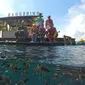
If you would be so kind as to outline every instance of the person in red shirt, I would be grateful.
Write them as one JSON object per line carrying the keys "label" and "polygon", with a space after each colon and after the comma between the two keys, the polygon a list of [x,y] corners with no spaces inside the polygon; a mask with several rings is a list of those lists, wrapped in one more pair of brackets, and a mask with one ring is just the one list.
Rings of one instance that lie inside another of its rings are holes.
{"label": "person in red shirt", "polygon": [[52,28],[54,24],[53,23],[53,19],[52,21],[51,16],[48,16],[48,20],[47,18],[45,26],[47,27],[48,26],[52,26]]}
{"label": "person in red shirt", "polygon": [[54,34],[55,32],[54,27],[51,26],[49,30],[48,28],[48,32],[47,37],[51,43],[52,42],[54,41]]}

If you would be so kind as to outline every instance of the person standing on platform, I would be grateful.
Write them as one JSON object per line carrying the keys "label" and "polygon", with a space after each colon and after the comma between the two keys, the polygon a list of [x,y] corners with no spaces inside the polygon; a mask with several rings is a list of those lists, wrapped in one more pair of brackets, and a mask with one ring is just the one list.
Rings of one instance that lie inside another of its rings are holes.
{"label": "person standing on platform", "polygon": [[[46,22],[45,22],[45,30],[46,30],[46,35],[45,35],[46,39],[50,39],[51,40],[50,38],[51,38],[52,35],[51,35],[52,33],[50,34],[50,30],[52,30],[53,26],[55,25],[53,24],[53,20],[52,20],[50,15],[47,18]],[[48,36],[49,35],[49,36]],[[49,38],[48,38],[49,37]]]}
{"label": "person standing on platform", "polygon": [[39,16],[36,21],[37,28],[41,29],[44,28],[44,19],[42,17],[42,13],[40,13]]}
{"label": "person standing on platform", "polygon": [[41,41],[42,41],[41,36],[42,38],[42,32],[44,31],[42,31],[44,28],[44,19],[42,17],[42,13],[40,13],[38,18],[36,20],[36,25],[38,33],[37,31],[38,35],[38,37],[40,40]]}
{"label": "person standing on platform", "polygon": [[53,21],[51,18],[51,16],[48,16],[48,17],[45,24],[46,28],[49,29],[54,26]]}
{"label": "person standing on platform", "polygon": [[33,33],[32,40],[34,42],[38,41],[37,40],[37,35],[36,30],[37,30],[35,25],[34,25],[31,30],[32,30],[32,35]]}

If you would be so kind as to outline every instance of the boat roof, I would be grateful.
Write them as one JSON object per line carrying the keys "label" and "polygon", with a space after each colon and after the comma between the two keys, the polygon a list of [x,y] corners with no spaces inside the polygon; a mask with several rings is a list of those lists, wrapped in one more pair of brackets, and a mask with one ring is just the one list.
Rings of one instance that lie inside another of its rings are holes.
{"label": "boat roof", "polygon": [[2,17],[1,16],[0,21],[13,20],[17,20],[21,19],[22,20],[26,19],[30,19],[38,17],[39,16],[14,16],[10,17]]}

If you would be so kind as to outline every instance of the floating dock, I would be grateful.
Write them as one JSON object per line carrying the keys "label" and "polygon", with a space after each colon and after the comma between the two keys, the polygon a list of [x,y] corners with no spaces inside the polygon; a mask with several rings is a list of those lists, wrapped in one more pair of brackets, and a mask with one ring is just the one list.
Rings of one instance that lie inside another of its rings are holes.
{"label": "floating dock", "polygon": [[[30,39],[26,38],[28,39],[21,38],[23,39],[19,39],[18,42],[16,38],[0,38],[0,44],[4,44],[13,45],[22,45],[35,46],[61,46],[65,45],[64,40],[63,38],[56,38],[56,41],[54,42],[50,42],[46,41],[42,42],[36,41],[38,42],[31,42]],[[75,45],[75,39],[72,39],[72,44],[67,40],[66,46],[67,45]]]}

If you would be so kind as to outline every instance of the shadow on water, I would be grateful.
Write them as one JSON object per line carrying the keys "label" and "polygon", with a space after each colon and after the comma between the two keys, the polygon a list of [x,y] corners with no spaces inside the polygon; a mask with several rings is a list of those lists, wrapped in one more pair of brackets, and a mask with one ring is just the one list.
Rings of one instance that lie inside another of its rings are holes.
{"label": "shadow on water", "polygon": [[[3,45],[5,46],[0,46],[0,52],[1,56],[0,63],[0,85],[85,85],[85,71],[84,64],[85,56],[84,58],[85,53],[85,49],[81,51],[80,49],[84,48],[82,47],[84,46],[79,47],[73,46],[63,46],[51,47],[53,46],[45,47],[38,46],[36,47],[32,46],[28,47],[23,45],[24,46],[16,45],[18,46],[14,45],[11,46],[7,45]],[[79,53],[80,52],[82,53]],[[81,55],[82,54],[84,55]],[[80,56],[82,57],[79,57]],[[79,61],[81,62],[78,62]]]}

